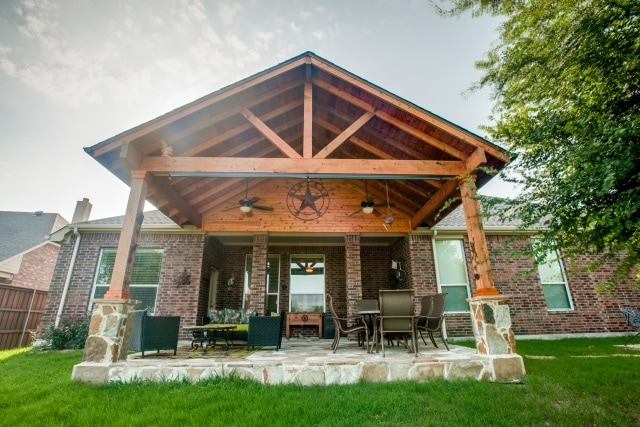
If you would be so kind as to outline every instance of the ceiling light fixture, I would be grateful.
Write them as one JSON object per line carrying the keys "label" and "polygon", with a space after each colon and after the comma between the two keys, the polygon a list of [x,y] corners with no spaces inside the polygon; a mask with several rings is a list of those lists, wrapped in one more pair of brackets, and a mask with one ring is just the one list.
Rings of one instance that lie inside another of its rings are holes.
{"label": "ceiling light fixture", "polygon": [[312,273],[314,270],[312,266],[307,266],[305,269],[306,272],[308,273]]}
{"label": "ceiling light fixture", "polygon": [[362,212],[366,214],[369,214],[373,213],[374,209],[374,203],[370,200],[366,200],[361,202]]}

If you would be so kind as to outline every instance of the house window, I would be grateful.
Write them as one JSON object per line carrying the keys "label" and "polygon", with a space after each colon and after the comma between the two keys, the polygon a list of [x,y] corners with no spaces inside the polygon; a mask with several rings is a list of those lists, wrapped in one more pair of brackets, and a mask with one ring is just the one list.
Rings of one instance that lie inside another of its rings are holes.
{"label": "house window", "polygon": [[[280,255],[275,254],[273,255],[268,255],[267,266],[266,301],[265,312],[266,314],[279,312],[279,307],[280,259]],[[252,255],[247,255],[245,266],[245,278],[243,298],[243,308],[248,308],[249,298],[249,286],[251,282],[252,260]]]}
{"label": "house window", "polygon": [[292,255],[290,267],[290,311],[295,312],[321,312],[325,311],[325,280],[324,255]]}
{"label": "house window", "polygon": [[436,263],[436,272],[439,289],[442,292],[446,292],[446,312],[466,312],[470,311],[467,299],[470,295],[466,264],[463,249],[463,241],[459,239],[451,239],[449,240],[434,240],[434,248]]}
{"label": "house window", "polygon": [[551,251],[540,255],[536,255],[536,262],[548,310],[569,310],[573,309],[565,274],[560,258],[557,251]]}
{"label": "house window", "polygon": [[[146,309],[152,312],[155,311],[156,296],[160,278],[160,272],[162,263],[163,253],[163,249],[154,249],[138,248],[136,254],[129,291],[132,299],[141,301],[141,304],[135,308],[140,309]],[[103,298],[105,293],[108,291],[114,266],[117,248],[102,248],[95,279],[93,298]]]}

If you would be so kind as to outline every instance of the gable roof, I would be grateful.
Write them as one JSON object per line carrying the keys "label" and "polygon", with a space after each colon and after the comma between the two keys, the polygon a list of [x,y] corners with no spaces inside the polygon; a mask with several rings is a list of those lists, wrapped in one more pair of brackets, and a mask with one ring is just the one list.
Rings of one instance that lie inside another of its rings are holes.
{"label": "gable roof", "polygon": [[179,225],[193,224],[201,228],[204,217],[218,216],[231,203],[245,195],[245,184],[258,191],[265,180],[284,177],[345,179],[358,192],[369,179],[369,192],[379,200],[385,200],[387,190],[397,210],[407,217],[411,229],[435,225],[437,212],[444,202],[457,194],[457,177],[469,172],[475,172],[479,188],[490,179],[478,166],[502,169],[509,160],[508,154],[500,147],[311,53],[307,52],[227,87],[84,150],[130,186],[132,170],[147,170],[148,200]]}
{"label": "gable roof", "polygon": [[37,246],[48,240],[51,233],[66,225],[67,221],[58,214],[54,213],[32,212],[22,212],[0,211],[0,261],[3,261]]}

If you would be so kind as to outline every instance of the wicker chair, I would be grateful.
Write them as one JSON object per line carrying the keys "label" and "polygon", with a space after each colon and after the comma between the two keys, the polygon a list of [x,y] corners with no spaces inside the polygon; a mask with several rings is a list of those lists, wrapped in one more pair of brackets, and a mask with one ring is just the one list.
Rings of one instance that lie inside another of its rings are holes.
{"label": "wicker chair", "polygon": [[249,317],[249,324],[247,342],[247,349],[251,346],[275,346],[277,351],[281,348],[282,336],[282,327],[284,323],[284,317],[285,313],[283,310],[280,315],[272,316],[253,316]]}
{"label": "wicker chair", "polygon": [[177,352],[180,316],[149,316],[146,310],[137,310],[132,312],[128,319],[133,322],[129,344],[129,351],[140,351],[143,358],[145,351],[153,350],[157,351],[169,349],[173,350],[175,356]]}
{"label": "wicker chair", "polygon": [[640,311],[638,308],[634,308],[630,306],[624,305],[619,305],[620,309],[624,315],[628,325],[636,328],[639,332],[629,338],[625,343],[625,345],[639,337],[640,337]]}
{"label": "wicker chair", "polygon": [[411,340],[414,353],[417,355],[417,346],[415,342],[415,333],[413,291],[409,290],[382,290],[379,292],[380,300],[380,314],[377,319],[377,327],[380,339],[382,350],[382,356],[385,357],[385,334],[400,334],[405,337],[405,346],[408,347],[406,339],[407,334],[411,334]]}
{"label": "wicker chair", "polygon": [[434,346],[438,348],[433,335],[434,332],[439,332],[443,343],[448,351],[450,350],[443,334],[442,327],[444,322],[445,301],[446,293],[439,293],[437,294],[423,297],[421,301],[421,313],[416,319],[416,329],[419,333],[425,345],[427,345],[422,332],[426,332]]}
{"label": "wicker chair", "polygon": [[[332,316],[335,328],[335,335],[331,347],[334,353],[335,353],[339,345],[341,335],[344,334],[357,333],[364,332],[368,352],[369,347],[369,339],[370,333],[367,325],[360,316],[348,318],[342,318],[338,317],[334,309],[331,295],[327,294],[329,310]],[[350,325],[349,322],[357,322],[354,324]]]}

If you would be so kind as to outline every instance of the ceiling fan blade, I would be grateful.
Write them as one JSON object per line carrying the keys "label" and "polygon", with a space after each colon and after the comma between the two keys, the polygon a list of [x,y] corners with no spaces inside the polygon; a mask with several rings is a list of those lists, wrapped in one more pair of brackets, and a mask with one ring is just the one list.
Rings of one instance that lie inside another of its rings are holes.
{"label": "ceiling fan blade", "polygon": [[255,209],[267,211],[272,211],[275,209],[272,207],[257,205],[252,205],[252,208]]}
{"label": "ceiling fan blade", "polygon": [[252,197],[251,199],[247,199],[252,205],[258,202],[261,199],[258,197]]}
{"label": "ceiling fan blade", "polygon": [[376,217],[380,217],[382,215],[380,211],[374,208],[373,212],[372,212]]}
{"label": "ceiling fan blade", "polygon": [[362,213],[362,209],[359,209],[357,210],[347,216],[351,217],[354,216],[360,213]]}

